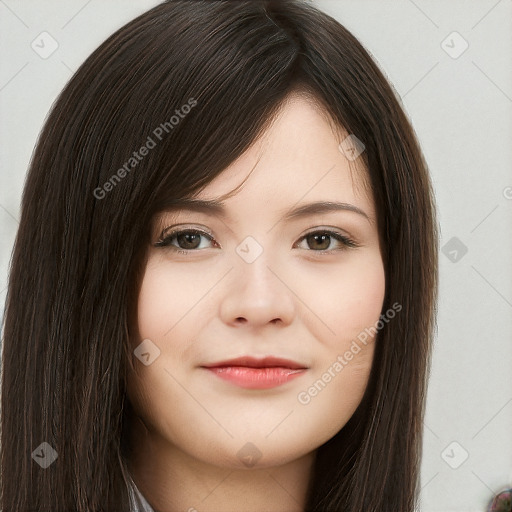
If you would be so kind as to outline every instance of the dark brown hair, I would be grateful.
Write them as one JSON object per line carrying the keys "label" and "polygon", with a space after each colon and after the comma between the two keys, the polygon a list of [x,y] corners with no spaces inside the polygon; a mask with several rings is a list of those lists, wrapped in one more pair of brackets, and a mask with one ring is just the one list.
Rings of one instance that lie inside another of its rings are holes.
{"label": "dark brown hair", "polygon": [[[366,144],[362,158],[375,201],[385,264],[386,289],[383,312],[398,302],[404,309],[379,332],[369,382],[361,404],[345,427],[318,450],[307,503],[307,511],[380,512],[412,512],[417,501],[426,387],[437,300],[437,229],[433,196],[426,165],[413,130],[386,78],[357,39],[334,19],[301,0],[167,0],[125,25],[98,47],[74,75],[56,101],[37,142],[23,193],[20,225],[12,257],[4,323],[1,392],[1,507],[4,512],[129,510],[128,493],[124,466],[129,404],[125,394],[125,372],[134,362],[129,342],[152,220],[172,200],[193,196],[240,156],[274,119],[290,91],[297,90],[314,98],[337,124]],[[55,462],[44,470],[31,455],[45,441],[59,454]],[[143,158],[131,161],[132,156],[150,137],[157,144]],[[161,140],[156,141],[156,127],[162,128]]]}

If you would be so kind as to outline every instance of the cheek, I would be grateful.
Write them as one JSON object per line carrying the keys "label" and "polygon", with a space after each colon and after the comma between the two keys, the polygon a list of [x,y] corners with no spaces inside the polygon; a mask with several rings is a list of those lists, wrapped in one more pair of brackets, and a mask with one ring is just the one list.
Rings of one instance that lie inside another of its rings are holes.
{"label": "cheek", "polygon": [[207,266],[201,268],[184,265],[169,264],[164,255],[155,254],[149,261],[143,278],[138,300],[137,324],[141,339],[149,338],[159,344],[162,351],[162,356],[171,359],[169,363],[176,359],[182,359],[184,352],[188,350],[197,333],[203,328],[208,316],[205,309],[210,302],[209,291],[213,289],[219,279],[220,272],[213,271]]}
{"label": "cheek", "polygon": [[138,306],[138,327],[142,336],[151,338],[151,336],[160,339],[168,335],[180,319],[184,317],[193,304],[197,303],[201,296],[198,288],[185,279],[186,273],[173,272],[171,276],[165,265],[159,264],[155,257],[148,263],[139,293]]}
{"label": "cheek", "polygon": [[303,418],[302,425],[306,437],[318,439],[318,445],[333,437],[343,428],[353,415],[361,401],[366,389],[373,356],[373,345],[367,345],[349,361],[342,355],[320,371],[297,395],[297,414]]}
{"label": "cheek", "polygon": [[[317,339],[323,342],[324,348],[331,351],[343,351],[349,348],[350,341],[378,322],[382,309],[385,293],[385,272],[379,252],[360,255],[356,254],[345,264],[337,266],[326,273],[324,268],[320,271],[303,273],[306,277],[300,280],[295,278],[297,295],[302,298],[307,307],[302,309],[308,315],[304,319],[310,330],[314,331]],[[314,313],[309,316],[308,312]]]}
{"label": "cheek", "polygon": [[304,428],[310,428],[312,433],[319,427],[318,434],[323,439],[328,439],[339,431],[348,421],[359,405],[366,389],[373,361],[374,343],[378,330],[385,293],[385,271],[381,259],[375,254],[348,267],[339,269],[339,274],[333,277],[334,285],[326,287],[324,295],[310,293],[312,310],[319,311],[320,321],[311,319],[310,329],[316,329],[316,338],[322,342],[311,379],[305,382],[297,396],[297,402],[305,418]]}

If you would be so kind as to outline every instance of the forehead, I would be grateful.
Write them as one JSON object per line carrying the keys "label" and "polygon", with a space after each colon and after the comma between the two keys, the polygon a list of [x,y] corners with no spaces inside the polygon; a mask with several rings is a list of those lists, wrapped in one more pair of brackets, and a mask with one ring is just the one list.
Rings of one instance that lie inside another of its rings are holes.
{"label": "forehead", "polygon": [[288,202],[293,199],[358,202],[373,212],[373,198],[368,186],[368,174],[362,158],[349,159],[345,150],[347,141],[352,140],[347,132],[333,121],[324,109],[313,99],[294,94],[284,103],[278,115],[259,139],[254,142],[250,148],[198,193],[193,198],[205,199],[224,197],[237,190],[232,199],[236,197],[241,201],[258,202],[264,204]]}

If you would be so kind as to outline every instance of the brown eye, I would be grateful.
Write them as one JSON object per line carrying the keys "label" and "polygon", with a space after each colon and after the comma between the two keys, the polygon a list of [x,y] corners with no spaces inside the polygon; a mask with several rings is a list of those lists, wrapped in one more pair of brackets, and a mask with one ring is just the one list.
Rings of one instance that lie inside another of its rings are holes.
{"label": "brown eye", "polygon": [[193,251],[199,249],[205,249],[200,247],[202,236],[212,242],[213,242],[213,238],[208,234],[202,231],[189,229],[187,230],[177,230],[172,232],[165,236],[162,236],[160,240],[154,244],[157,247],[168,247],[179,252],[185,253],[188,251]]}
{"label": "brown eye", "polygon": [[[355,241],[346,236],[336,232],[330,231],[317,231],[308,234],[301,238],[300,242],[305,241],[307,246],[300,248],[310,249],[314,252],[330,252],[336,250],[341,250],[352,247],[358,247]],[[333,241],[337,242],[339,247],[332,248],[331,245]]]}
{"label": "brown eye", "polygon": [[323,234],[322,235],[318,234],[307,235],[306,239],[310,248],[315,249],[322,250],[326,250],[330,247],[331,238],[329,235]]}
{"label": "brown eye", "polygon": [[201,240],[201,235],[196,233],[183,232],[176,236],[177,241],[181,248],[186,249],[196,249],[199,245]]}

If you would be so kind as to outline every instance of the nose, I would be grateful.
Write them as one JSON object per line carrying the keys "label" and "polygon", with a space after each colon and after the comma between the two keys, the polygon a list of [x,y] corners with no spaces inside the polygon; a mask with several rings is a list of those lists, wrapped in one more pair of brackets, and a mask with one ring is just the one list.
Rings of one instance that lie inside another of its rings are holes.
{"label": "nose", "polygon": [[238,327],[243,326],[255,328],[264,326],[268,324],[289,325],[292,321],[295,314],[296,304],[293,292],[290,288],[289,279],[278,270],[275,264],[269,265],[269,261],[265,258],[264,253],[255,261],[249,264],[241,260],[236,263],[236,268],[230,273],[223,288],[220,309],[221,319],[225,324]]}

